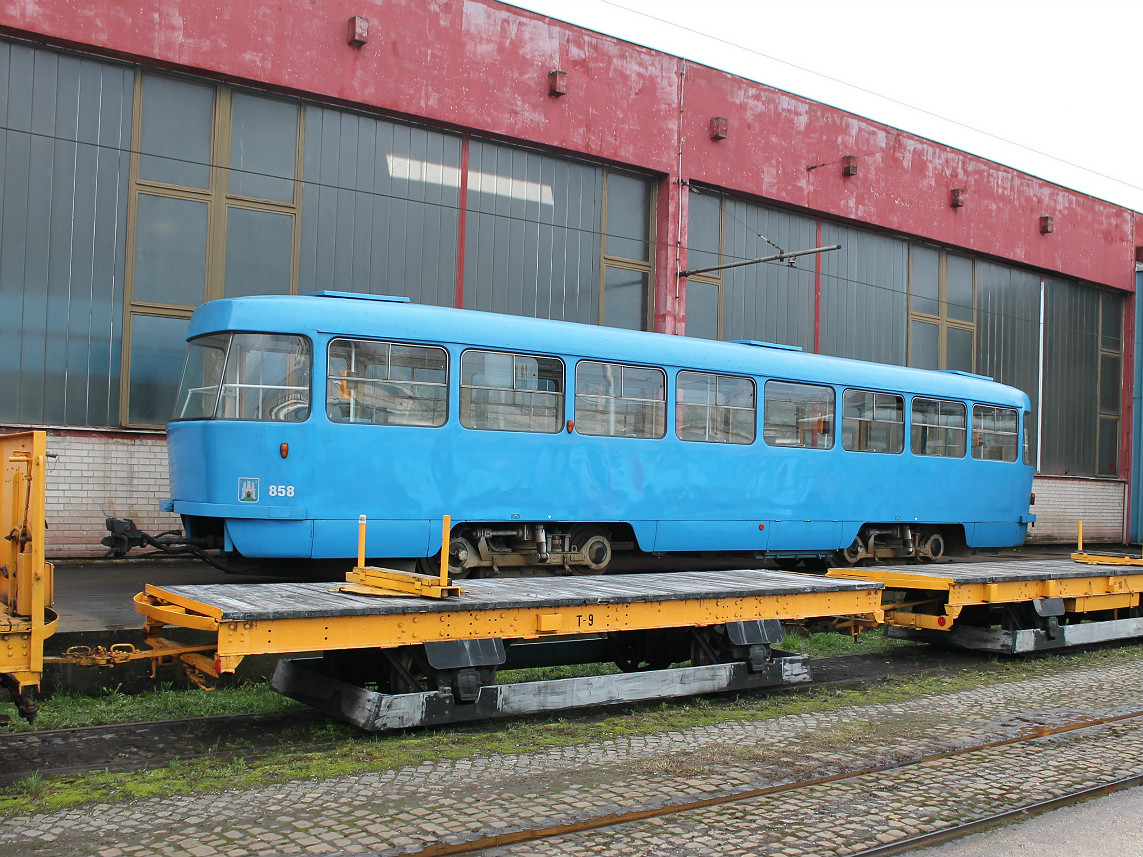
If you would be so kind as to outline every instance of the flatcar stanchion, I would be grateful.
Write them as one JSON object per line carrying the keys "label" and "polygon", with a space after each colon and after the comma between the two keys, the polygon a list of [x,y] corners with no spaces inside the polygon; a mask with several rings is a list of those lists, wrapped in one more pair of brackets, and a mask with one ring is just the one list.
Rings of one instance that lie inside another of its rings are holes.
{"label": "flatcar stanchion", "polygon": [[1100,552],[1092,553],[1084,550],[1083,541],[1083,524],[1081,520],[1077,524],[1077,551],[1071,554],[1071,558],[1077,562],[1095,565],[1143,566],[1143,554],[1136,556]]}
{"label": "flatcar stanchion", "polygon": [[440,579],[429,575],[375,567],[365,565],[365,548],[367,517],[360,514],[358,524],[358,562],[356,567],[346,575],[347,583],[338,586],[330,591],[360,595],[383,596],[405,596],[410,595],[440,599],[460,596],[462,591],[460,587],[451,585],[447,571],[451,516],[444,515],[444,533],[442,542]]}

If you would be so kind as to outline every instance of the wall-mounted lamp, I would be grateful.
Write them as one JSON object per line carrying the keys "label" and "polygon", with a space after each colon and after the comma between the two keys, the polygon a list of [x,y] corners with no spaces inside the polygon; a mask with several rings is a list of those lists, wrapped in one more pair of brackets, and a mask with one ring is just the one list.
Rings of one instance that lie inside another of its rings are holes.
{"label": "wall-mounted lamp", "polygon": [[725,117],[717,116],[711,118],[709,126],[709,133],[712,140],[718,140],[725,139],[728,135],[728,119]]}
{"label": "wall-mounted lamp", "polygon": [[567,93],[567,72],[560,70],[553,70],[548,73],[549,87],[549,94],[557,98]]}
{"label": "wall-mounted lamp", "polygon": [[858,168],[857,157],[852,155],[846,155],[841,160],[843,167],[842,171],[843,175],[847,177],[858,175]]}
{"label": "wall-mounted lamp", "polygon": [[354,47],[361,47],[367,43],[368,39],[368,19],[363,16],[353,16],[348,19],[348,44]]}
{"label": "wall-mounted lamp", "polygon": [[1041,234],[1048,234],[1054,232],[1054,217],[1045,215],[1039,218],[1040,228]]}
{"label": "wall-mounted lamp", "polygon": [[954,208],[964,207],[967,196],[967,190],[963,188],[952,188],[950,191],[950,206]]}

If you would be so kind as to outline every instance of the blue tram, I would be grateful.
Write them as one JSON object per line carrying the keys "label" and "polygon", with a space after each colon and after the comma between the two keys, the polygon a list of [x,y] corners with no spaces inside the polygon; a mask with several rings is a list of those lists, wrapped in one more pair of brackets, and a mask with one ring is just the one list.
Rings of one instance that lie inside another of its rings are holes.
{"label": "blue tram", "polygon": [[400,298],[324,292],[310,295],[216,300],[197,308],[190,324],[189,352],[168,435],[173,512],[181,514],[188,538],[235,558],[349,558],[356,554],[358,516],[368,515],[367,556],[439,562],[442,514],[453,516],[449,563],[454,577],[491,575],[540,566],[571,573],[603,571],[620,552],[712,554],[785,561],[816,557],[853,564],[868,558],[935,559],[948,552],[1021,545],[1030,522],[1032,469],[1027,452],[1029,398],[1022,392],[967,373],[925,371],[821,356],[759,342],[721,342],[411,304]]}

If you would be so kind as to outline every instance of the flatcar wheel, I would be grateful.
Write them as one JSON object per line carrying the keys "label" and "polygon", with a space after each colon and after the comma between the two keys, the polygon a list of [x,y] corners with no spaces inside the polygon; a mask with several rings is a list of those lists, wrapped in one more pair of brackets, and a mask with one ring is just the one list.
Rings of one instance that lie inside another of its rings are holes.
{"label": "flatcar wheel", "polygon": [[652,634],[639,631],[615,632],[608,635],[609,653],[620,670],[627,673],[641,671],[665,669],[671,665],[670,653],[665,652],[663,646],[659,645]]}

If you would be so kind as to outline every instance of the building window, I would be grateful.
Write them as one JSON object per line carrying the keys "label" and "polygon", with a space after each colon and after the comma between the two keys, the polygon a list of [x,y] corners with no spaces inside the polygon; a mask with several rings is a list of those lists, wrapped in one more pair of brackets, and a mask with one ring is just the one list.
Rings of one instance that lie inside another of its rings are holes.
{"label": "building window", "polygon": [[909,365],[926,369],[948,369],[969,372],[975,371],[975,336],[976,324],[974,263],[972,259],[921,245],[912,245],[910,250],[909,293]]}
{"label": "building window", "polygon": [[903,398],[898,395],[860,390],[846,389],[843,394],[842,433],[842,447],[849,451],[891,453],[895,454],[903,451],[904,427],[904,415]]}
{"label": "building window", "polygon": [[665,434],[666,398],[666,375],[661,369],[591,361],[579,361],[576,370],[575,410],[575,429],[579,434],[601,436],[639,438],[662,438]]}
{"label": "building window", "polygon": [[966,405],[960,402],[915,397],[912,401],[911,426],[911,450],[913,455],[962,458],[966,451]]}
{"label": "building window", "polygon": [[1017,411],[1013,409],[984,405],[974,405],[973,410],[973,436],[972,455],[975,459],[1009,462],[1016,462],[1018,455],[1018,422]]}
{"label": "building window", "polygon": [[460,415],[462,425],[469,429],[553,433],[562,430],[563,410],[563,363],[559,359],[518,354],[473,350],[468,350],[461,355],[461,392]]}
{"label": "building window", "polygon": [[755,385],[750,378],[684,371],[680,371],[676,380],[676,434],[681,440],[720,443],[749,444],[754,441],[756,420]]}
{"label": "building window", "polygon": [[1119,476],[1119,451],[1122,384],[1122,312],[1119,299],[1109,294],[1100,294],[1100,319],[1099,388],[1097,454],[1097,476]]}
{"label": "building window", "polygon": [[255,294],[288,294],[296,291],[299,218],[300,110],[297,103],[252,94],[229,87],[138,72],[135,85],[135,112],[127,252],[127,291],[121,420],[130,425],[161,425],[174,400],[176,372],[167,371],[172,354],[186,351],[183,339],[192,310],[206,300]]}
{"label": "building window", "polygon": [[653,257],[650,238],[653,233],[653,189],[650,181],[644,177],[607,170],[604,175],[603,263],[600,302],[602,308],[601,321],[603,325],[646,331],[651,328],[651,290]]}
{"label": "building window", "polygon": [[327,368],[327,416],[334,422],[436,427],[444,425],[447,418],[447,352],[441,347],[338,338],[329,343]]}
{"label": "building window", "polygon": [[764,441],[771,446],[822,449],[830,449],[833,445],[834,391],[831,387],[774,381],[768,381],[765,386],[764,417]]}

